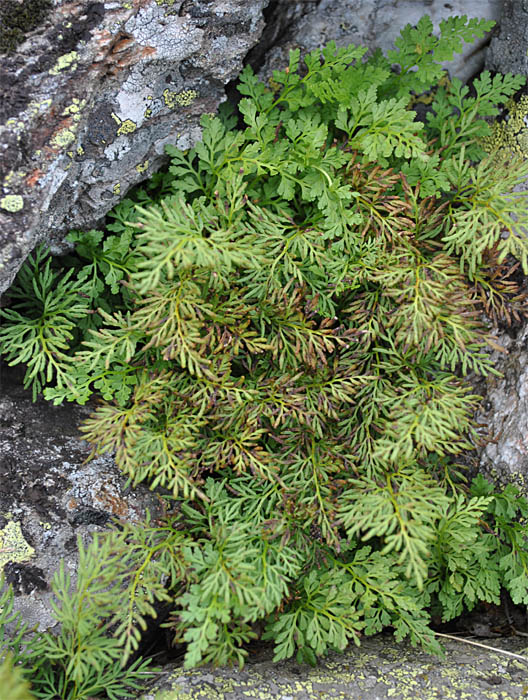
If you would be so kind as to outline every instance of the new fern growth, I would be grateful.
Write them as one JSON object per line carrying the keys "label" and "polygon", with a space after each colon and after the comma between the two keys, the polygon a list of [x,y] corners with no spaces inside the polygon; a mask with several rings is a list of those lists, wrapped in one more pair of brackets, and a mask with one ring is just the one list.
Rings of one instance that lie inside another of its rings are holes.
{"label": "new fern growth", "polygon": [[[130,481],[165,488],[170,512],[167,523],[111,533],[102,550],[119,584],[113,619],[125,658],[138,647],[140,631],[155,599],[173,601],[174,613],[168,625],[187,647],[185,664],[244,662],[246,644],[263,627],[280,660],[294,654],[306,661],[387,627],[432,651],[440,650],[429,624],[432,611],[447,620],[482,600],[498,602],[501,586],[518,602],[528,603],[527,536],[517,519],[528,507],[512,486],[499,496],[481,478],[468,488],[456,460],[478,440],[472,418],[479,401],[464,378],[469,373],[494,373],[489,350],[496,346],[482,315],[504,320],[527,315],[527,305],[510,276],[515,259],[528,272],[527,193],[513,190],[528,174],[528,165],[502,153],[487,153],[482,145],[490,130],[487,120],[522,86],[524,78],[483,73],[471,91],[455,79],[440,86],[424,122],[409,108],[413,94],[433,87],[442,77],[441,63],[492,26],[488,22],[451,17],[435,36],[426,16],[414,27],[405,27],[394,51],[364,60],[365,48],[328,46],[305,57],[301,68],[299,51],[291,52],[289,65],[265,86],[248,66],[241,74],[239,120],[223,107],[218,117],[204,116],[202,140],[186,153],[169,146],[170,171],[117,207],[106,232],[74,233],[78,258],[52,262],[41,249],[27,263],[11,292],[0,334],[1,350],[10,364],[27,363],[26,385],[51,400],[86,402],[94,392],[103,397],[81,430],[96,452],[111,452]],[[107,580],[94,561],[94,601]],[[58,589],[67,591],[67,580],[57,579]]]}

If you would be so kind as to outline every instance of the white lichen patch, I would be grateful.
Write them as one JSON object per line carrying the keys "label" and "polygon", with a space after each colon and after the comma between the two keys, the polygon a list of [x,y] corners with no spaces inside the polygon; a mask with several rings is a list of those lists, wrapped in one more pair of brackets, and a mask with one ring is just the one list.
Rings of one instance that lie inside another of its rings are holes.
{"label": "white lichen patch", "polygon": [[24,562],[29,561],[36,551],[28,544],[23,535],[19,522],[9,521],[3,530],[0,530],[0,571],[2,571],[5,564],[9,562]]}
{"label": "white lichen patch", "polygon": [[20,195],[5,195],[0,201],[0,207],[7,211],[12,212],[17,212],[23,209],[24,203],[23,197]]}
{"label": "white lichen patch", "polygon": [[175,17],[168,23],[166,19],[166,8],[153,3],[143,7],[132,17],[126,22],[124,30],[134,37],[135,41],[142,46],[147,46],[156,51],[156,59],[161,60],[167,60],[179,62],[199,51],[204,39],[204,30],[197,27],[185,18]]}
{"label": "white lichen patch", "polygon": [[49,70],[49,74],[53,75],[57,75],[65,70],[75,70],[77,66],[78,53],[75,50],[69,53],[59,57],[55,65]]}

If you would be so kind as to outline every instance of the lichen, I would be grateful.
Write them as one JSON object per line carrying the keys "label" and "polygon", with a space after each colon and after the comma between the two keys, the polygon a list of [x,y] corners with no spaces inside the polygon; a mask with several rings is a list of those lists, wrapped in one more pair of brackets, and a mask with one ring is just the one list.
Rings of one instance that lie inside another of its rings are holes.
{"label": "lichen", "polygon": [[9,562],[22,562],[29,561],[35,551],[24,538],[19,522],[9,521],[2,531],[0,529],[0,571],[2,571],[5,564]]}
{"label": "lichen", "polygon": [[55,65],[48,71],[52,75],[58,75],[62,71],[68,69],[74,70],[77,65],[78,54],[75,50],[59,57]]}
{"label": "lichen", "polygon": [[119,127],[117,131],[117,135],[121,135],[133,133],[137,128],[137,124],[130,119],[121,120],[113,111],[111,117],[115,120]]}
{"label": "lichen", "polygon": [[17,0],[3,0],[0,4],[0,53],[9,54],[14,52],[20,43],[22,43],[28,33],[35,29],[43,23],[52,7],[52,0],[26,0],[21,3]]}
{"label": "lichen", "polygon": [[21,210],[24,205],[24,201],[22,195],[5,195],[0,201],[0,207],[10,212],[17,212]]}
{"label": "lichen", "polygon": [[142,163],[136,164],[135,168],[138,173],[142,173],[146,171],[148,168],[149,164],[149,160],[147,159]]}
{"label": "lichen", "polygon": [[500,151],[506,151],[528,158],[528,95],[524,95],[517,102],[512,99],[507,102],[506,106],[507,112],[504,118],[493,122],[491,126],[491,135],[485,141],[484,145],[486,149],[491,152]]}
{"label": "lichen", "polygon": [[6,188],[14,188],[18,185],[20,185],[27,176],[27,172],[22,170],[10,170],[6,175],[3,182],[3,186]]}
{"label": "lichen", "polygon": [[173,109],[177,106],[188,106],[195,100],[198,94],[195,90],[185,90],[179,93],[171,91],[168,88],[163,91],[164,104],[171,109]]}
{"label": "lichen", "polygon": [[86,104],[86,100],[80,100],[76,98],[73,98],[72,103],[63,110],[62,115],[65,116],[72,116],[75,121],[79,121],[81,118],[81,113]]}
{"label": "lichen", "polygon": [[119,182],[115,184],[113,188],[113,194],[115,195],[119,195],[121,192],[121,183]]}
{"label": "lichen", "polygon": [[71,128],[67,127],[60,130],[54,135],[50,141],[51,145],[57,147],[63,148],[69,145],[75,140],[76,136],[75,132]]}

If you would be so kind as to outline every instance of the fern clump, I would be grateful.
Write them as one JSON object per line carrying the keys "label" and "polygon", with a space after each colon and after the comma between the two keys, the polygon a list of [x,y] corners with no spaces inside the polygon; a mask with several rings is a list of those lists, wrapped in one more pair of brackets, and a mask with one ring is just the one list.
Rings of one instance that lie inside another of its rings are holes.
{"label": "fern clump", "polygon": [[413,94],[433,87],[443,75],[439,64],[492,26],[487,22],[451,17],[434,37],[426,16],[413,28],[407,25],[392,52],[364,60],[366,48],[328,46],[307,56],[301,68],[298,50],[266,87],[248,67],[241,74],[239,120],[225,108],[218,116],[203,116],[203,139],[186,153],[169,146],[170,172],[117,207],[106,232],[74,233],[79,258],[53,263],[40,250],[17,278],[0,333],[1,349],[9,363],[27,362],[26,385],[51,400],[85,403],[94,392],[103,397],[81,430],[96,452],[111,452],[129,479],[166,490],[168,521],[109,534],[108,568],[124,575],[113,619],[126,658],[136,647],[154,600],[173,600],[174,614],[167,624],[187,647],[185,664],[244,662],[246,642],[258,635],[274,640],[276,660],[296,655],[306,661],[387,627],[434,652],[440,648],[429,625],[432,613],[448,620],[481,601],[498,602],[502,587],[518,602],[528,603],[527,536],[516,520],[528,512],[528,503],[511,486],[499,495],[480,478],[467,487],[456,459],[479,439],[472,418],[479,401],[464,378],[469,373],[494,373],[489,351],[495,345],[482,314],[504,319],[526,314],[526,304],[509,277],[514,257],[527,273],[527,193],[512,188],[528,176],[528,165],[483,149],[489,118],[523,85],[522,77],[481,74],[470,91],[456,79],[440,87],[423,123],[409,107]]}

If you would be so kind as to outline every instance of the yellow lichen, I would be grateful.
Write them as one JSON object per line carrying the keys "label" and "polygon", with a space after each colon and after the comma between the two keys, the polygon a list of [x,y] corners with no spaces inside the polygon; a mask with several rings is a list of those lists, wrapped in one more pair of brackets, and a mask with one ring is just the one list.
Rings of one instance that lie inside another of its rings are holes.
{"label": "yellow lichen", "polygon": [[53,99],[49,98],[41,101],[34,100],[30,102],[27,109],[33,115],[37,115],[50,108],[52,104],[52,100]]}
{"label": "yellow lichen", "polygon": [[8,188],[15,187],[22,182],[27,176],[27,172],[20,170],[16,171],[10,170],[5,177],[3,182],[3,186]]}
{"label": "yellow lichen", "polygon": [[64,116],[73,116],[74,121],[79,121],[81,117],[81,111],[84,107],[86,103],[86,100],[80,100],[76,98],[73,98],[72,104],[65,108],[62,114]]}
{"label": "yellow lichen", "polygon": [[136,130],[137,126],[136,123],[129,119],[124,120],[124,121],[119,118],[114,112],[111,115],[116,122],[119,126],[116,134],[120,135],[132,133]]}
{"label": "yellow lichen", "polygon": [[63,148],[69,145],[75,140],[76,136],[73,130],[69,128],[65,128],[58,131],[52,138],[50,142],[53,146],[59,147]]}
{"label": "yellow lichen", "polygon": [[510,99],[506,105],[507,113],[504,119],[494,121],[491,127],[491,135],[485,139],[483,144],[487,151],[492,152],[510,152],[528,159],[528,95],[524,95],[516,102]]}
{"label": "yellow lichen", "polygon": [[12,521],[9,521],[3,530],[0,530],[0,571],[2,571],[5,564],[9,562],[22,562],[29,561],[35,552],[33,548],[26,541],[21,530],[20,523]]}
{"label": "yellow lichen", "polygon": [[172,109],[177,106],[188,106],[194,101],[198,94],[195,90],[185,90],[179,93],[171,91],[168,88],[163,91],[163,96],[166,106]]}
{"label": "yellow lichen", "polygon": [[113,194],[115,195],[119,195],[121,192],[121,182],[120,184],[119,182],[115,184],[113,188]]}
{"label": "yellow lichen", "polygon": [[135,168],[138,173],[142,173],[146,171],[148,168],[149,164],[149,160],[147,159],[141,165],[141,163],[136,165]]}
{"label": "yellow lichen", "polygon": [[18,212],[23,208],[24,204],[23,197],[19,195],[5,195],[0,201],[0,207],[10,212]]}
{"label": "yellow lichen", "polygon": [[77,65],[78,53],[75,51],[73,51],[60,57],[57,61],[54,67],[49,70],[49,73],[53,75],[58,75],[62,71],[68,69],[74,70]]}

